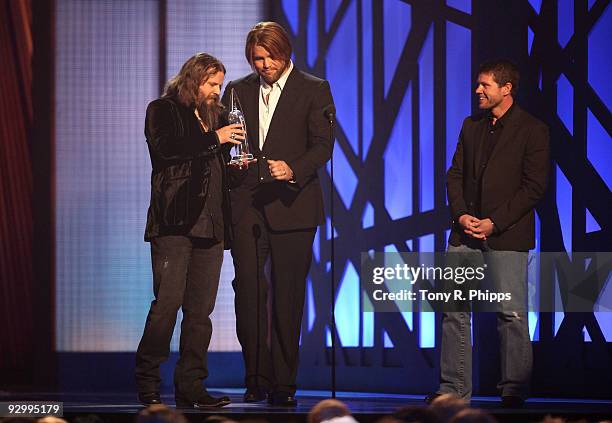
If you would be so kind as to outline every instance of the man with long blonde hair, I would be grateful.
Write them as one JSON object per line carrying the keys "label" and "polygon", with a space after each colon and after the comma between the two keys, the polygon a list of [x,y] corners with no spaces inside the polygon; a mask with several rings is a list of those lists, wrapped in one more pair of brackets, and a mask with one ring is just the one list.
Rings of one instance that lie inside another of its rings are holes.
{"label": "man with long blonde hair", "polygon": [[[295,397],[299,342],[307,276],[312,258],[312,246],[317,227],[324,222],[323,198],[317,172],[332,156],[333,142],[325,112],[334,108],[329,82],[298,70],[291,61],[292,46],[285,30],[276,22],[261,22],[254,26],[246,37],[245,55],[254,72],[240,79],[229,83],[224,96],[224,105],[229,102],[229,93],[233,87],[243,104],[251,150],[258,158],[257,164],[249,167],[242,183],[231,192],[235,241],[232,248],[235,270],[234,282],[237,335],[242,347],[246,371],[244,401],[259,402],[267,399],[272,405],[293,406],[297,404]],[[268,314],[268,281],[263,267],[270,258],[271,313]]]}

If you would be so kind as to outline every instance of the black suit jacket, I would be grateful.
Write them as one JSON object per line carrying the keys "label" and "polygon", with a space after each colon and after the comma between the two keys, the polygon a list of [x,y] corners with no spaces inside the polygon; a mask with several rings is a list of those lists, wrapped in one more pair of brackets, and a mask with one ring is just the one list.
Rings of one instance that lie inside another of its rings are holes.
{"label": "black suit jacket", "polygon": [[[324,223],[324,214],[322,192],[317,172],[331,157],[333,144],[328,122],[324,115],[324,108],[334,104],[328,82],[298,70],[294,67],[289,76],[277,104],[262,151],[259,148],[259,106],[260,84],[259,76],[254,73],[229,83],[225,90],[222,102],[229,107],[230,90],[234,88],[241,102],[248,132],[248,137],[252,151],[258,159],[258,164],[249,167],[241,184],[237,187],[231,190],[232,220],[236,225],[246,208],[255,205],[263,210],[264,216],[271,229],[280,231],[313,228]],[[269,176],[267,159],[286,161],[293,171],[296,183],[277,181]]]}
{"label": "black suit jacket", "polygon": [[[228,179],[225,174],[225,163],[229,154],[219,143],[216,133],[212,131],[204,133],[192,110],[171,97],[165,97],[152,101],[147,108],[145,123],[145,134],[152,166],[151,183],[151,196],[145,232],[145,240],[150,241],[153,237],[163,235],[186,235],[196,222],[204,206],[206,196],[199,195],[207,192],[210,173],[209,160],[220,160],[222,164],[224,193],[223,205],[224,217],[231,214],[228,190]],[[232,236],[230,225],[228,223],[225,227],[225,242],[228,249]]]}
{"label": "black suit jacket", "polygon": [[[486,114],[471,116],[464,120],[459,139],[450,169],[447,174],[447,193],[453,220],[453,224],[449,242],[452,246],[462,243],[463,231],[458,222],[458,218],[465,213],[481,218],[491,218],[496,227],[496,231],[486,239],[490,248],[497,250],[526,251],[533,248],[535,243],[534,226],[534,208],[544,194],[547,184],[549,165],[549,133],[546,125],[520,108],[515,103],[513,112],[504,123],[504,129],[492,152],[484,171],[479,167],[482,151],[480,144],[488,127],[488,118]],[[480,203],[481,213],[477,215],[476,205],[479,189],[481,189]],[[478,172],[484,172],[481,179]],[[481,187],[477,186],[480,179]]]}

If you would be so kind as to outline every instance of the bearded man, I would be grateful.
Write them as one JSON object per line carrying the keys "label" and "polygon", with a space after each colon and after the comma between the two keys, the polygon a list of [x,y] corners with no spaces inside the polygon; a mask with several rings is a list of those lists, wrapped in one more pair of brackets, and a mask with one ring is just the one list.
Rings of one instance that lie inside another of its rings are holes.
{"label": "bearded man", "polygon": [[[291,62],[292,48],[287,32],[277,22],[262,22],[255,25],[248,34],[245,46],[245,56],[253,70],[251,74],[229,83],[224,95],[224,104],[228,105],[232,87],[242,100],[251,150],[258,158],[256,165],[250,165],[241,183],[231,191],[232,219],[235,236],[232,249],[235,271],[234,287],[237,335],[242,347],[245,364],[245,402],[260,402],[267,399],[271,405],[296,407],[296,378],[298,369],[299,343],[307,277],[312,259],[312,247],[317,227],[324,223],[323,196],[317,172],[331,157],[334,142],[330,132],[328,118],[334,107],[330,86],[327,81],[301,71]],[[270,260],[270,279],[263,269]],[[268,300],[272,306],[268,313]]]}
{"label": "bearded man", "polygon": [[229,242],[230,232],[225,217],[229,215],[228,184],[225,168],[229,146],[240,143],[245,136],[239,124],[220,127],[222,106],[218,99],[226,71],[222,63],[209,54],[199,53],[188,59],[177,75],[168,81],[163,96],[148,105],[145,124],[145,134],[152,166],[151,195],[145,234],[145,240],[151,243],[154,299],[151,304],[143,335],[137,350],[135,374],[139,401],[144,405],[160,404],[160,366],[169,356],[171,340],[179,308],[183,308],[183,320],[181,325],[180,354],[174,373],[176,407],[201,408],[219,407],[229,404],[229,397],[215,398],[208,394],[202,383],[207,376],[206,356],[212,332],[212,326],[209,316],[213,312],[218,287],[224,247]]}

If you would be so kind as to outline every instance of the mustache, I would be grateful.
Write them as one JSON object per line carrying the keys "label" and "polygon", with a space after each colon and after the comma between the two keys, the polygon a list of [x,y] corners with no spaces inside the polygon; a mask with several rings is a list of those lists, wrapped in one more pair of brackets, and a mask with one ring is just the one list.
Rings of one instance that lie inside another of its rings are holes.
{"label": "mustache", "polygon": [[[216,105],[217,106],[221,105],[220,99],[221,97],[217,94],[210,94],[206,96],[201,96],[201,95],[196,98],[196,105],[200,107],[208,107]],[[212,104],[208,104],[210,100],[214,100]]]}

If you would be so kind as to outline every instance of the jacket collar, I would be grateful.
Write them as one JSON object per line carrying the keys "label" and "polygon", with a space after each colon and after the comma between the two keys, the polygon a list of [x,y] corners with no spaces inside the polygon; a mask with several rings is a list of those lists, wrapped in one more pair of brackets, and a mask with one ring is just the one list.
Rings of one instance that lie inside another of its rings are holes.
{"label": "jacket collar", "polygon": [[[299,91],[303,78],[301,72],[294,66],[288,76],[272,118],[264,146],[264,150],[269,150],[274,144],[277,138],[282,137],[283,123],[288,121],[289,116],[292,112],[292,107],[299,97]],[[259,76],[255,71],[246,77],[246,81],[248,85],[247,94],[247,98],[244,103],[249,138],[252,149],[256,152],[260,152],[258,143],[259,135],[259,97],[260,81]]]}

